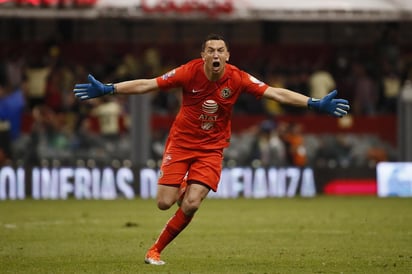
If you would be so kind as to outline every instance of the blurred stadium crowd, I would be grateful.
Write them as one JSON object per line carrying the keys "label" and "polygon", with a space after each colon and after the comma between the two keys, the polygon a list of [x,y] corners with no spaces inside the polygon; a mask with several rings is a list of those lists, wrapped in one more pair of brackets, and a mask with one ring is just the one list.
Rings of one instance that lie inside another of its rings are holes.
{"label": "blurred stadium crowd", "polygon": [[[100,62],[76,62],[68,57],[75,53],[82,56],[81,47],[63,48],[57,39],[36,47],[36,54],[27,54],[24,48],[6,47],[0,63],[0,131],[1,138],[0,165],[11,164],[39,165],[56,163],[74,165],[91,160],[98,164],[122,164],[130,159],[131,142],[130,137],[130,101],[127,97],[115,96],[83,102],[76,101],[71,91],[75,83],[85,82],[89,71],[104,83],[160,75],[188,60],[197,57],[200,45],[193,45],[194,49],[186,50],[176,43],[169,52],[157,45],[130,52],[105,45],[106,58]],[[316,48],[313,54],[316,58],[310,62],[304,59],[290,59],[281,65],[276,61],[284,55],[292,56],[305,48],[304,44],[296,48],[274,48],[269,58],[257,58],[259,50],[271,51],[270,47],[255,48],[247,45],[231,45],[233,60],[236,65],[271,85],[284,87],[318,98],[338,87],[340,97],[350,99],[353,116],[395,115],[397,110],[397,98],[405,80],[412,75],[410,56],[399,48],[396,28],[388,27],[373,48],[342,48],[330,54],[330,48],[323,46]],[[266,117],[258,124],[234,133],[231,144],[225,155],[227,165],[280,166],[294,165],[299,166],[313,165],[318,166],[366,166],[382,160],[397,159],[394,146],[375,136],[366,134],[307,134],[300,123],[277,122],[276,117],[282,115],[309,115],[309,111],[280,105],[252,98],[246,95],[240,98],[233,116],[244,114]],[[168,92],[159,92],[151,98],[153,116],[173,116],[178,111],[180,102],[179,90]],[[152,133],[152,160],[149,164],[156,166],[161,157],[168,128],[154,127]],[[180,58],[172,58],[177,47]]]}

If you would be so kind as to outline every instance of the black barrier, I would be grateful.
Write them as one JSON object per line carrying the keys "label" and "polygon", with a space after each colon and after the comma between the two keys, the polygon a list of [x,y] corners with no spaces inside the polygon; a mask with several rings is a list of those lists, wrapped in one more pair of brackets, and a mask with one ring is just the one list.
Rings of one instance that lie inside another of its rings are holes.
{"label": "black barrier", "polygon": [[[142,168],[141,169],[124,167],[117,168],[107,167],[88,168],[84,167],[15,167],[5,166],[0,169],[0,200],[19,200],[28,198],[39,199],[66,199],[72,197],[76,199],[113,199],[122,198],[131,199],[138,197],[145,199],[156,198],[158,169]],[[324,187],[330,180],[338,178],[375,178],[375,170],[371,168],[352,168],[348,169],[338,168],[329,168],[319,169],[291,167],[252,168],[248,167],[223,168],[218,192],[208,194],[212,198],[235,198],[239,197],[252,198],[293,197],[313,197],[323,192]]]}

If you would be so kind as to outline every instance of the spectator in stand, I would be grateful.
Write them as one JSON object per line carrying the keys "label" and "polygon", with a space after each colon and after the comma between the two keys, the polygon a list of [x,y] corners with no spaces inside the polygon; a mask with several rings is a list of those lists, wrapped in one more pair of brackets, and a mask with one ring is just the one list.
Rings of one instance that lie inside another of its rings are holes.
{"label": "spectator in stand", "polygon": [[260,125],[260,127],[252,147],[250,161],[252,163],[259,160],[259,165],[264,167],[277,166],[286,166],[286,157],[285,144],[280,135],[281,135],[282,126],[280,127],[278,132],[275,122],[271,120],[264,120]]}
{"label": "spectator in stand", "polygon": [[7,79],[7,81],[12,89],[15,89],[21,87],[25,81],[25,76],[24,72],[25,64],[25,59],[19,54],[17,50],[14,49],[9,51],[6,57],[5,64],[5,71]]}
{"label": "spectator in stand", "polygon": [[283,135],[283,139],[286,144],[287,152],[286,150],[287,157],[289,160],[289,165],[303,167],[307,164],[307,156],[304,139],[303,134],[303,129],[301,124],[297,123],[290,123],[286,133]]}
{"label": "spectator in stand", "polygon": [[383,74],[381,78],[382,94],[380,102],[383,112],[388,113],[396,113],[397,109],[398,99],[401,87],[401,80],[400,76],[390,63],[385,62],[383,66]]}
{"label": "spectator in stand", "polygon": [[0,77],[0,120],[4,121],[9,123],[10,139],[15,140],[20,137],[22,122],[23,115],[26,105],[26,98],[24,88],[24,83],[18,87],[12,87],[8,81],[8,79],[4,73],[4,69],[0,74],[2,74]]}
{"label": "spectator in stand", "polygon": [[99,125],[100,133],[105,140],[109,141],[113,141],[117,140],[121,133],[120,121],[122,114],[122,108],[116,98],[112,97],[103,97],[103,98],[95,100],[96,105],[94,107],[91,112],[91,115],[95,116],[98,120]]}
{"label": "spectator in stand", "polygon": [[336,84],[334,79],[332,75],[328,69],[326,69],[326,66],[324,61],[319,61],[309,78],[309,82],[310,96],[316,98],[321,98],[325,96],[332,90],[336,88]]}
{"label": "spectator in stand", "polygon": [[49,75],[51,68],[47,65],[47,61],[41,56],[36,57],[32,56],[32,61],[31,59],[25,71],[27,77],[28,91],[27,97],[30,108],[40,104],[44,104],[47,83],[47,79]]}
{"label": "spectator in stand", "polygon": [[[280,103],[264,98],[262,103],[266,114],[270,116],[273,116],[281,114],[284,112],[283,107]],[[283,87],[281,88],[285,87],[285,79],[284,75],[281,70],[277,70],[270,73],[267,77],[267,83],[272,86]]]}
{"label": "spectator in stand", "polygon": [[12,77],[10,77],[10,68],[7,62],[4,64],[0,64],[0,165],[6,164],[10,164],[16,154],[15,144],[20,142],[22,138],[21,137],[23,118],[24,113],[26,109],[26,82],[22,79],[12,81]]}
{"label": "spectator in stand", "polygon": [[[307,69],[305,68],[299,68],[295,67],[290,69],[287,75],[287,79],[285,83],[285,88],[291,90],[295,90],[306,96],[309,96],[308,78],[309,74]],[[306,110],[301,108],[298,108],[294,106],[287,105],[283,105],[283,109],[284,109],[286,113],[293,114],[301,114],[305,112],[306,112]]]}
{"label": "spectator in stand", "polygon": [[48,76],[46,81],[45,94],[44,103],[51,108],[55,112],[64,110],[63,109],[63,93],[61,88],[61,84],[62,80],[60,72],[58,69],[53,68],[50,72]]}
{"label": "spectator in stand", "polygon": [[354,80],[353,84],[354,100],[354,104],[353,113],[360,115],[374,115],[377,113],[377,109],[379,97],[379,94],[377,86],[368,72],[366,68],[363,64],[357,62],[352,65],[353,79]]}
{"label": "spectator in stand", "polygon": [[67,128],[66,118],[63,112],[55,112],[49,107],[43,104],[44,105],[38,105],[33,108],[33,118],[34,120],[30,138],[30,149],[24,157],[32,164],[39,164],[41,159],[47,159],[70,160],[73,151],[71,150],[72,146],[72,130]]}
{"label": "spectator in stand", "polygon": [[[6,92],[4,86],[0,85],[0,167],[9,164],[11,160],[12,156],[11,148],[10,127],[10,123],[7,119],[6,121],[6,116],[7,114],[3,105],[3,101],[6,96]],[[4,78],[2,77],[5,74],[1,71],[3,67],[0,66],[0,76],[4,83]]]}
{"label": "spectator in stand", "polygon": [[104,153],[99,153],[105,146],[105,141],[101,135],[93,129],[91,119],[82,119],[76,131],[75,141],[73,147],[75,150],[76,157],[82,159],[87,159],[94,158],[98,155],[107,155]]}

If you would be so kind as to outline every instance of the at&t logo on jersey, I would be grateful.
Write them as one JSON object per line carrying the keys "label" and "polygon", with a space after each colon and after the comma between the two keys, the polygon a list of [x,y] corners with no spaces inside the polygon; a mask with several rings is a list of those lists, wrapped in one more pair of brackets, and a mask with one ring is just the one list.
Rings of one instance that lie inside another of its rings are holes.
{"label": "at&t logo on jersey", "polygon": [[199,118],[201,122],[201,128],[204,130],[209,130],[213,127],[218,116],[216,115],[212,115],[216,113],[219,107],[215,100],[207,100],[203,102],[202,107],[202,113]]}

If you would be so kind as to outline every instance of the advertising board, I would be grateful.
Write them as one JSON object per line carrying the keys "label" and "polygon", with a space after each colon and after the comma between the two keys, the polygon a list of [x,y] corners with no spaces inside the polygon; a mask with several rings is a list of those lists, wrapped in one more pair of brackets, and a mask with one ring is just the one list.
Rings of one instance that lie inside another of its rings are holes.
{"label": "advertising board", "polygon": [[382,162],[377,165],[377,173],[378,195],[380,197],[412,197],[412,162]]}

